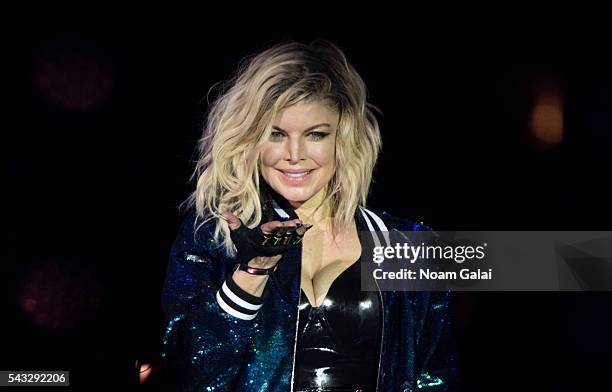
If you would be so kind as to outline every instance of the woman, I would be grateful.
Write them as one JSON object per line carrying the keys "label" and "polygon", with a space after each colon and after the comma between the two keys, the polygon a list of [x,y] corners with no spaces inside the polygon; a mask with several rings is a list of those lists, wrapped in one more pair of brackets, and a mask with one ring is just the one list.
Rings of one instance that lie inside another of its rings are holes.
{"label": "woman", "polygon": [[420,224],[394,218],[385,213],[378,214],[365,208],[373,171],[381,144],[379,127],[366,96],[366,85],[338,47],[326,41],[317,40],[309,45],[292,42],[277,45],[248,60],[212,106],[200,145],[200,156],[193,176],[198,179],[196,189],[187,201],[189,208],[172,248],[163,295],[166,323],[163,357],[180,391],[379,391],[454,390],[454,355],[444,340],[449,339],[447,293],[360,291],[360,269],[367,238],[359,233],[370,233],[372,241],[382,241],[381,232],[392,230],[408,231],[426,229]]}

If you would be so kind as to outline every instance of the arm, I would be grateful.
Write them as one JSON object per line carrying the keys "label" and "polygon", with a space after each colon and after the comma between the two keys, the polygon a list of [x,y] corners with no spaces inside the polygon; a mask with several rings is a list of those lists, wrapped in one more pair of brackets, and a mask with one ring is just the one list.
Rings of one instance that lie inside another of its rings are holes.
{"label": "arm", "polygon": [[[446,291],[414,292],[402,292],[403,300],[411,311],[404,315],[404,324],[414,326],[414,335],[416,342],[415,365],[416,389],[433,392],[436,391],[455,392],[460,390],[457,359],[457,350],[449,313],[450,297],[450,292]],[[393,230],[404,232],[413,231],[433,231],[430,227],[421,222],[395,218],[384,212],[382,214],[390,224]]]}
{"label": "arm", "polygon": [[167,369],[175,379],[177,390],[203,390],[207,387],[213,387],[217,390],[232,390],[245,355],[249,348],[249,340],[258,324],[256,316],[267,295],[267,285],[261,298],[241,289],[232,279],[224,260],[214,251],[210,242],[212,237],[205,225],[195,233],[195,213],[192,209],[184,219],[171,249],[168,268],[162,295],[162,304],[165,321],[162,358]]}
{"label": "arm", "polygon": [[450,293],[446,291],[441,292],[424,292],[418,293],[422,300],[418,305],[419,309],[418,313],[424,316],[416,323],[417,360],[416,367],[418,388],[427,391],[443,391],[448,392],[460,390],[455,339],[453,334],[449,312]]}

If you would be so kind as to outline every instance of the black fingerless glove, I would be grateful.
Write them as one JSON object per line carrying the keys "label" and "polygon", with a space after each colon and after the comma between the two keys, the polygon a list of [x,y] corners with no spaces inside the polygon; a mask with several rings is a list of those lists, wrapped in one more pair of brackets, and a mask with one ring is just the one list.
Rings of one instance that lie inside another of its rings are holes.
{"label": "black fingerless glove", "polygon": [[[285,228],[280,228],[269,234],[264,234],[259,226],[253,229],[249,229],[241,220],[241,225],[238,229],[230,231],[231,238],[236,247],[238,255],[237,255],[241,269],[253,274],[269,274],[275,267],[264,269],[254,269],[247,271],[248,262],[254,258],[260,256],[270,257],[277,255],[281,255],[285,252],[292,246],[301,242],[303,235],[310,228],[310,224],[306,227],[299,225],[295,227]],[[262,222],[266,222],[278,220],[286,220],[299,219],[290,203],[270,187],[260,175],[260,198],[262,209]],[[279,210],[285,214],[279,214]]]}
{"label": "black fingerless glove", "polygon": [[254,258],[260,256],[269,257],[277,255],[281,255],[285,252],[292,246],[301,242],[304,234],[311,226],[304,227],[300,224],[294,227],[281,227],[269,234],[263,233],[260,226],[250,229],[241,221],[240,227],[235,230],[230,230],[230,235],[233,242],[236,247],[238,260],[242,264],[246,264]]}

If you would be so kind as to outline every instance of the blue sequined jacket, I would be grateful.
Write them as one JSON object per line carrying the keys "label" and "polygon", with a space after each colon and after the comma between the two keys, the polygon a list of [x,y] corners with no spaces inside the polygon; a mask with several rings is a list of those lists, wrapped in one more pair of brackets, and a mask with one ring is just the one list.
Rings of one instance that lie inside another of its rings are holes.
{"label": "blue sequined jacket", "polygon": [[[186,213],[171,251],[162,297],[165,318],[162,359],[167,372],[171,376],[177,391],[256,391],[291,392],[297,325],[298,305],[300,300],[301,244],[293,247],[283,257],[277,269],[268,281],[261,302],[249,301],[249,296],[240,295],[227,280],[236,261],[213,243],[214,226],[211,220],[195,231],[196,214],[193,208]],[[448,314],[449,296],[448,292],[425,292],[379,291],[383,306],[383,321],[377,392],[434,391],[458,391],[456,358]],[[395,218],[385,212],[377,213],[360,208],[368,227],[358,229],[373,231],[396,230],[400,231],[427,230],[422,224]]]}

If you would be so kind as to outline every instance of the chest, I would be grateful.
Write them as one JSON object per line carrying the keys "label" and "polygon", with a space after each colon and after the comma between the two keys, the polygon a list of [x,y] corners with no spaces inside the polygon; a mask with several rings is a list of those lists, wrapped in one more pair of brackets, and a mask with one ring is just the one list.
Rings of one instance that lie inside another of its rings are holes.
{"label": "chest", "polygon": [[301,288],[313,307],[321,306],[333,282],[361,256],[361,246],[356,226],[354,224],[334,237],[330,232],[318,229],[307,232],[303,239],[301,275]]}

